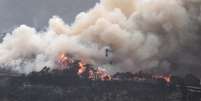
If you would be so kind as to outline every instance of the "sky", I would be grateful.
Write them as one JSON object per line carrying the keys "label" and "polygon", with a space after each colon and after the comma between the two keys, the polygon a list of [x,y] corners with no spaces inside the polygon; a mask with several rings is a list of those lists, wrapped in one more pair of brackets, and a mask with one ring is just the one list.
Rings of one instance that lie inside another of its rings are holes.
{"label": "sky", "polygon": [[57,15],[63,19],[66,23],[72,23],[75,17],[79,12],[86,11],[94,6],[95,3],[99,1],[100,0],[0,0],[0,32],[2,33],[11,31],[16,27],[22,24],[25,24],[29,26],[39,28],[47,26],[49,18],[50,18],[54,15]]}

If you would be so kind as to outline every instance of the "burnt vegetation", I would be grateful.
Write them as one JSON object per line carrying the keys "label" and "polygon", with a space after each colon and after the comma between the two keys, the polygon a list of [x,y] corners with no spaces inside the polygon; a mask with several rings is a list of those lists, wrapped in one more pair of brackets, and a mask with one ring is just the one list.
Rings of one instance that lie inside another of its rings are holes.
{"label": "burnt vegetation", "polygon": [[91,79],[89,77],[89,70],[94,70],[92,65],[85,64],[86,70],[80,75],[76,74],[79,70],[79,61],[77,61],[72,63],[68,64],[69,68],[63,69],[62,70],[56,69],[52,70],[48,67],[44,67],[40,72],[33,72],[27,75],[1,75],[0,96],[1,101],[200,101],[201,92],[200,85],[200,80],[194,76],[190,74],[183,78],[175,76],[170,77],[171,82],[167,82],[165,78],[156,78],[151,74],[146,73],[142,72],[136,73],[134,74],[129,72],[125,73],[117,73],[111,76],[111,79],[107,79],[103,80],[99,78]]}

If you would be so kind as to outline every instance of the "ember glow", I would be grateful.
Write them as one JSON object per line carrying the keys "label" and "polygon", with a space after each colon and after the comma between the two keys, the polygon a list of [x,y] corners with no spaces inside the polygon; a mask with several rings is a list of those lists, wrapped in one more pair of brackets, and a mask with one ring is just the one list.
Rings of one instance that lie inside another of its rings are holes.
{"label": "ember glow", "polygon": [[108,74],[106,70],[102,68],[98,67],[99,68],[95,71],[98,71],[95,73],[101,77],[101,80],[111,80],[111,76],[109,75]]}
{"label": "ember glow", "polygon": [[65,69],[66,68],[68,64],[73,62],[73,59],[69,58],[66,54],[62,52],[62,53],[59,54],[57,58],[57,62],[59,65],[60,69]]}
{"label": "ember glow", "polygon": [[168,83],[172,82],[171,81],[171,75],[167,75],[169,76],[164,76],[163,79]]}
{"label": "ember glow", "polygon": [[83,63],[81,62],[79,62],[79,67],[78,74],[80,75],[84,72],[85,68]]}
{"label": "ember glow", "polygon": [[167,82],[165,83],[169,83],[167,84],[171,83],[171,77],[173,77],[169,74],[167,75],[161,75],[153,76],[153,78],[157,79],[161,79],[165,81]]}
{"label": "ember glow", "polygon": [[[87,77],[89,80],[111,80],[113,79],[106,69],[103,68],[99,66],[98,67],[96,63],[95,66],[91,67],[89,67],[85,64],[88,64],[84,61],[87,61],[83,58],[81,58],[76,61],[78,61],[77,66],[77,72],[76,74],[82,77],[82,76],[86,76],[85,74],[87,74]],[[58,67],[57,69],[62,69],[60,70],[69,69],[69,64],[74,64],[76,60],[71,57],[70,57],[66,54],[64,53],[66,52],[64,52],[60,53],[57,57]],[[162,75],[157,75],[151,74],[153,75],[149,77],[152,77],[152,79],[160,80],[164,80],[167,84],[170,84],[171,82],[171,76],[170,74]],[[141,76],[143,77],[138,77],[138,80],[146,78],[146,77]]]}
{"label": "ember glow", "polygon": [[93,68],[89,69],[88,74],[89,72],[89,79],[92,80],[97,80],[95,79],[104,80],[102,81],[107,80],[111,80],[112,78],[110,74],[104,69],[100,67],[99,67],[95,69],[94,68],[92,69]]}
{"label": "ember glow", "polygon": [[[69,65],[73,64],[77,64],[77,69],[78,69],[76,74],[82,77],[82,76],[86,76],[85,74],[87,74],[87,77],[89,80],[111,80],[111,77],[107,71],[107,70],[100,67],[92,66],[94,67],[87,67],[85,62],[84,62],[85,60],[83,58],[78,60],[77,59],[78,63],[74,62],[77,60],[75,60],[71,57],[67,56],[65,53],[61,53],[60,55],[59,53],[57,60],[58,64],[58,68],[56,69],[62,69],[60,70],[66,69],[70,69],[69,66]],[[74,68],[76,68],[75,66]]]}

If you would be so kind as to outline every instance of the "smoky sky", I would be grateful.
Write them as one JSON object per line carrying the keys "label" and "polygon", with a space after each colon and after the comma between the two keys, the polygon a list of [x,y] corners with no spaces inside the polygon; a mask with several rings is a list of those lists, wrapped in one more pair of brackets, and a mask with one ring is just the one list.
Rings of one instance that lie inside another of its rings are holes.
{"label": "smoky sky", "polygon": [[61,17],[66,23],[72,23],[75,17],[79,12],[86,11],[90,8],[93,7],[96,2],[98,2],[98,0],[0,0],[0,23],[1,21],[0,28],[0,32],[8,32],[12,30],[17,26],[24,24],[38,28],[40,28],[46,26],[47,26],[49,18],[50,18],[54,15],[57,15]]}
{"label": "smoky sky", "polygon": [[[104,48],[109,47],[113,50],[111,59],[115,65],[108,67],[112,72],[121,71],[129,71],[136,72],[140,70],[146,70],[156,72],[162,72],[180,75],[191,73],[201,77],[200,70],[201,72],[201,34],[201,8],[200,10],[201,0],[116,0],[98,0],[101,2],[96,4],[97,0],[32,0],[0,0],[0,32],[11,32],[11,35],[7,34],[0,45],[0,64],[5,68],[10,68],[25,73],[33,71],[41,70],[41,68],[36,68],[45,66],[52,67],[56,67],[54,65],[55,57],[61,52],[78,55],[96,64],[103,64],[107,66],[108,62],[107,63],[104,53]],[[83,11],[87,11],[84,13],[79,13]],[[58,16],[51,17],[56,14]],[[42,29],[47,27],[47,29]]]}

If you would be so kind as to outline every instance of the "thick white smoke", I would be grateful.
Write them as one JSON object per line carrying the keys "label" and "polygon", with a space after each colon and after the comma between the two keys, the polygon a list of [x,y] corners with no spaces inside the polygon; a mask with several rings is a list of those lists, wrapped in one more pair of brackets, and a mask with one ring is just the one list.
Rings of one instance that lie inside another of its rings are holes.
{"label": "thick white smoke", "polygon": [[[76,17],[75,22],[71,25],[65,24],[63,20],[56,16],[52,17],[49,21],[49,27],[44,31],[37,32],[34,28],[29,27],[25,25],[22,25],[15,29],[12,33],[8,33],[4,38],[2,43],[0,43],[0,64],[2,68],[6,68],[18,71],[24,73],[28,73],[32,71],[38,71],[45,66],[54,68],[57,55],[61,52],[71,54],[76,57],[83,58],[93,63],[104,65],[108,65],[110,60],[114,63],[108,68],[111,72],[118,71],[131,71],[135,72],[140,70],[158,68],[156,67],[167,68],[171,65],[167,59],[174,55],[183,47],[190,45],[195,35],[197,25],[201,19],[199,6],[194,5],[200,5],[200,0],[101,0],[95,7],[86,12],[82,12]],[[112,57],[105,57],[105,50],[108,46],[112,52]]]}

